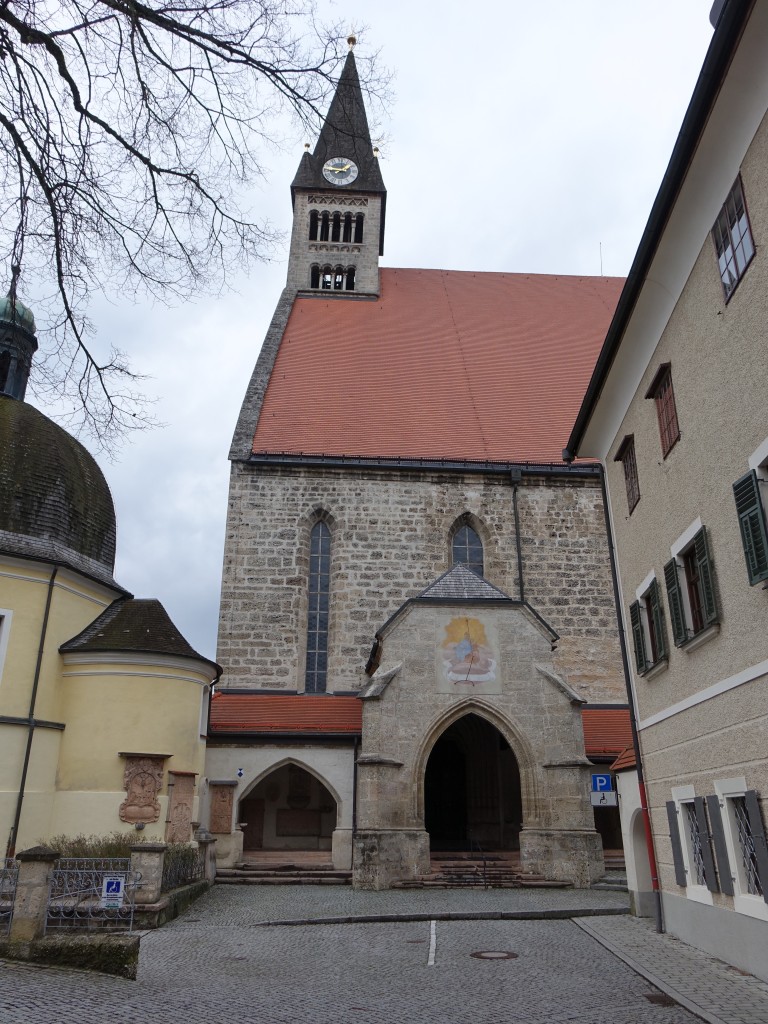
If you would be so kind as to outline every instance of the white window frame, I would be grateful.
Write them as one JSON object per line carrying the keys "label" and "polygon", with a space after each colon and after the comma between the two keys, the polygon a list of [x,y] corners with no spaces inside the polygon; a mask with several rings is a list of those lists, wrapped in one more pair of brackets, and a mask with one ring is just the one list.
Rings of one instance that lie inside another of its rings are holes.
{"label": "white window frame", "polygon": [[[688,880],[696,877],[685,805],[693,803],[696,793],[693,785],[685,785],[672,788],[672,798],[676,805],[679,836],[686,876]],[[686,886],[686,897],[694,901],[709,905],[713,905],[713,893],[703,884],[689,882]]]}
{"label": "white window frame", "polygon": [[768,905],[762,896],[750,894],[747,890],[738,835],[738,829],[731,799],[738,797],[743,797],[749,788],[744,776],[714,781],[715,792],[720,802],[724,834],[734,888],[733,902],[735,911],[768,922]]}

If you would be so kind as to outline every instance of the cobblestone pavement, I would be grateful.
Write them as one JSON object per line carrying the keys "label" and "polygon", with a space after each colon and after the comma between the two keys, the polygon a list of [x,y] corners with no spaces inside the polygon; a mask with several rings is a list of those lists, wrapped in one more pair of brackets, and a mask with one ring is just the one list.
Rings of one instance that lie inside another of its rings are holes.
{"label": "cobblestone pavement", "polygon": [[[379,905],[388,914],[401,895],[398,905],[406,914],[422,893],[358,894],[301,887],[267,895],[267,889],[216,887],[174,923],[143,938],[138,982],[69,970],[0,963],[0,1024],[192,1024],[230,1019],[244,1024],[360,1024],[567,1024],[695,1024],[696,1017],[671,1001],[601,944],[614,938],[639,958],[661,969],[667,958],[678,964],[681,977],[689,970],[686,947],[627,917],[592,917],[578,920],[430,920],[263,926],[264,920],[307,918],[310,908],[318,921],[323,911],[337,919]],[[450,905],[459,914],[490,896],[509,908],[518,901],[506,899],[506,893],[428,893],[422,903],[436,913]],[[756,980],[725,976],[717,963],[705,958],[713,968],[707,975],[713,985],[746,982],[741,991],[765,995],[766,1015],[727,1019],[768,1024],[768,992]],[[562,905],[562,893],[523,893],[520,898],[551,909]],[[479,959],[470,955],[481,951],[518,953],[515,959]]]}

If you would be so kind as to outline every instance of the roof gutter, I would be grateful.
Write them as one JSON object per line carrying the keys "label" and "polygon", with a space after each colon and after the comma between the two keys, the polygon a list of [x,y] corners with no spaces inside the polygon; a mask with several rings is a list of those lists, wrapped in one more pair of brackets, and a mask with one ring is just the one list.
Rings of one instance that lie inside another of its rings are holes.
{"label": "roof gutter", "polygon": [[407,471],[411,470],[507,475],[514,473],[529,476],[575,477],[599,480],[600,472],[599,465],[593,461],[574,464],[528,462],[497,462],[478,460],[454,460],[407,458],[384,458],[357,456],[342,456],[308,455],[297,453],[253,453],[244,461],[252,465],[270,465],[290,467],[321,466],[325,468],[343,468],[356,467],[375,470]]}
{"label": "roof gutter", "polygon": [[728,0],[721,14],[659,190],[589,384],[566,447],[563,451],[563,459],[569,464],[576,457],[642,289],[652,262],[718,95],[725,75],[756,0]]}

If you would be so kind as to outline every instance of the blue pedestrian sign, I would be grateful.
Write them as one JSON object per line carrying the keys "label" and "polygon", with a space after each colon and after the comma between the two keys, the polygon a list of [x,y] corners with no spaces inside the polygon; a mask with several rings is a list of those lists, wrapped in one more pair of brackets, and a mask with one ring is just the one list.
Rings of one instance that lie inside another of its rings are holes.
{"label": "blue pedestrian sign", "polygon": [[591,786],[592,792],[600,793],[609,792],[612,790],[612,778],[610,774],[592,774],[591,779]]}

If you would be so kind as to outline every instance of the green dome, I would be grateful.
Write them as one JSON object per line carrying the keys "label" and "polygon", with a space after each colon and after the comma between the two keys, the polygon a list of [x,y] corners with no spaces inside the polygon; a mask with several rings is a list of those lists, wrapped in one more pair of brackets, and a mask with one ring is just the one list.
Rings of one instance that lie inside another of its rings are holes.
{"label": "green dome", "polygon": [[78,441],[32,406],[9,397],[0,396],[0,551],[23,557],[30,557],[65,565],[113,586],[116,527],[114,508],[108,485],[95,460]]}
{"label": "green dome", "polygon": [[0,320],[9,323],[15,323],[34,334],[36,328],[33,312],[19,300],[15,300],[15,311],[12,310],[12,301],[9,295],[0,299]]}

